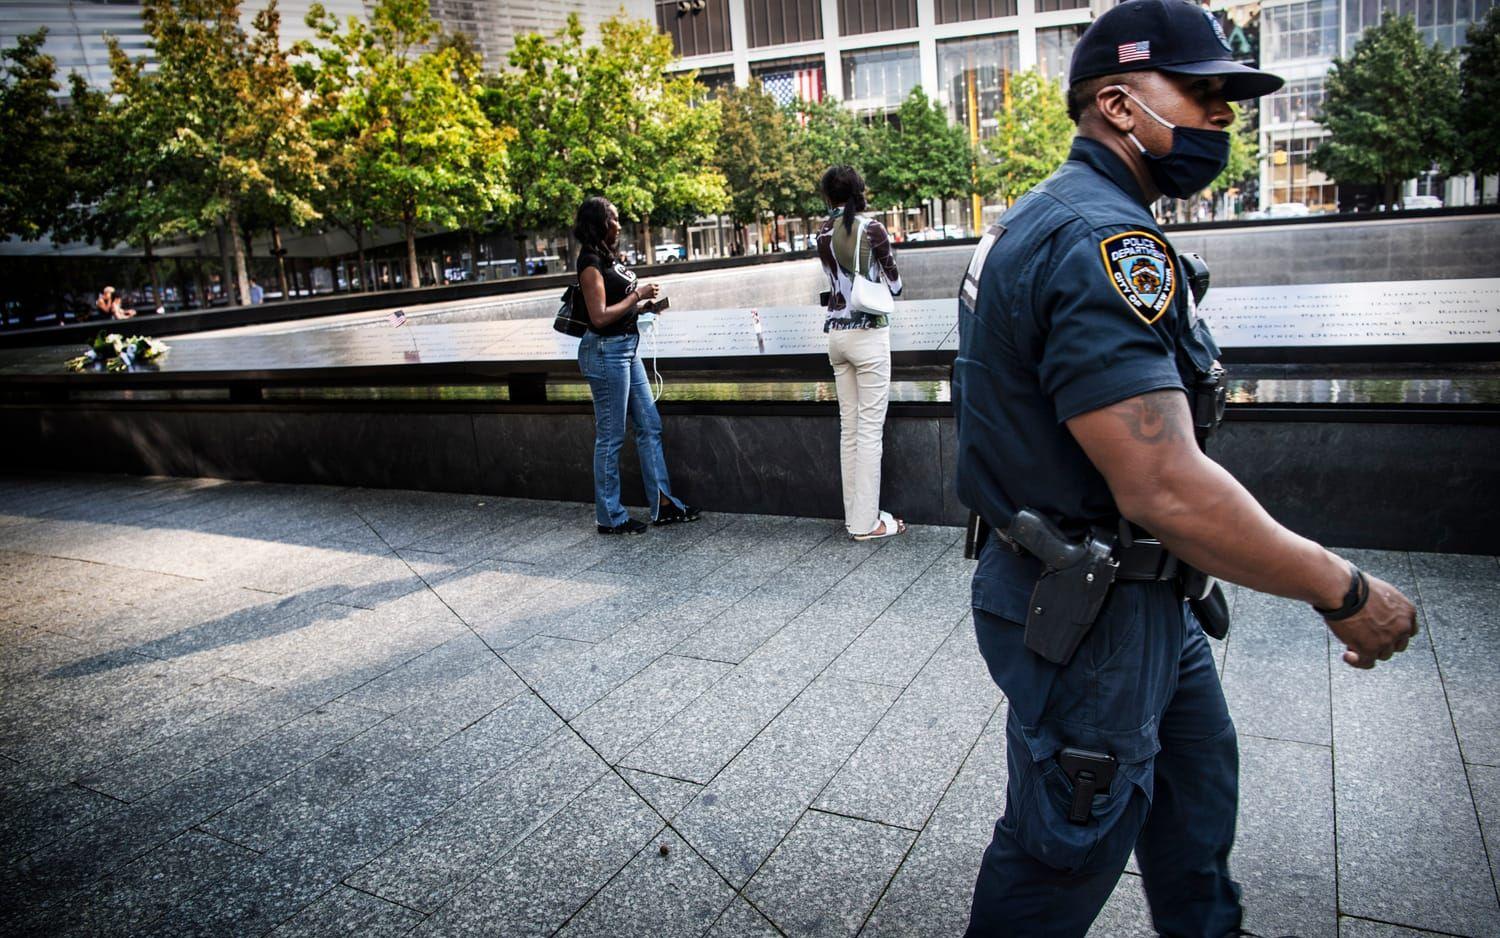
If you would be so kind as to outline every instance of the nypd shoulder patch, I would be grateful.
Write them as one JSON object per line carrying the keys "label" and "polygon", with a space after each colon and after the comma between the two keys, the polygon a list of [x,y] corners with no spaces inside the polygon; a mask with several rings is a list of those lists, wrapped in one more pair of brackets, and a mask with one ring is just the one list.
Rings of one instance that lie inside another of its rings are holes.
{"label": "nypd shoulder patch", "polygon": [[1176,275],[1170,252],[1164,242],[1155,235],[1144,231],[1134,230],[1115,235],[1101,241],[1100,250],[1106,272],[1115,288],[1137,316],[1147,325],[1154,324],[1169,307],[1175,294]]}

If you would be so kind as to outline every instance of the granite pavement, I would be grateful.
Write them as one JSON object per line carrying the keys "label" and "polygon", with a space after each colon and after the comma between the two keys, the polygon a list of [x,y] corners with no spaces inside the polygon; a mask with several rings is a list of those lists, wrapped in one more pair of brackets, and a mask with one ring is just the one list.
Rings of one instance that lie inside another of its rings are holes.
{"label": "granite pavement", "polygon": [[[278,935],[940,936],[962,934],[976,866],[1004,801],[1006,708],[975,647],[960,529],[918,526],[899,539],[855,544],[827,520],[721,514],[623,539],[596,535],[589,506],[466,495],[78,474],[0,478],[0,917],[2,935]],[[1298,604],[1234,588],[1234,633],[1214,648],[1241,740],[1241,813],[1232,865],[1255,933],[1336,936],[1500,936],[1500,559],[1363,551],[1351,555],[1419,601],[1424,630],[1409,652],[1367,674],[1346,668],[1315,615]],[[1093,929],[1094,936],[1152,935],[1149,910],[1133,863]]]}

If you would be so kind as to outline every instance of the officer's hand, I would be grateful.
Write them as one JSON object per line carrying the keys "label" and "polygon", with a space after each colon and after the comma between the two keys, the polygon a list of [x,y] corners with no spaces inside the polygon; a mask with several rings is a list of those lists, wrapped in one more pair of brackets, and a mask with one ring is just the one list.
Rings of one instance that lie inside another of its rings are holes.
{"label": "officer's hand", "polygon": [[1393,654],[1403,651],[1418,631],[1415,608],[1411,601],[1392,585],[1367,573],[1369,597],[1363,609],[1348,619],[1327,623],[1328,627],[1346,647],[1342,660],[1351,666],[1364,669],[1373,668],[1378,660],[1389,660]]}

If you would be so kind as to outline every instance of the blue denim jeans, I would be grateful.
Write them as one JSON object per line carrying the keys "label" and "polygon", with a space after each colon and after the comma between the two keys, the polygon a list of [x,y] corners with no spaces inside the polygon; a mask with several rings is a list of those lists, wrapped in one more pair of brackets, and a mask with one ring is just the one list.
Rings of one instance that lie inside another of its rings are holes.
{"label": "blue denim jeans", "polygon": [[633,426],[649,512],[655,521],[662,497],[680,508],[685,507],[671,492],[661,441],[662,423],[653,399],[646,369],[638,354],[639,335],[601,336],[589,331],[580,341],[578,356],[580,370],[589,383],[594,405],[596,432],[593,468],[597,524],[616,527],[629,517],[621,502],[620,453],[624,442],[627,416]]}

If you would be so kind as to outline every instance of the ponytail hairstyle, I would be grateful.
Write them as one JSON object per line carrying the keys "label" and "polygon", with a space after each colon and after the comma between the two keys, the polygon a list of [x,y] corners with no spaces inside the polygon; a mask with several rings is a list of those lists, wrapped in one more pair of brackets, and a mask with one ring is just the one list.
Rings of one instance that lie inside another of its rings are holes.
{"label": "ponytail hairstyle", "polygon": [[866,185],[860,173],[852,166],[842,164],[831,167],[823,174],[820,185],[824,198],[831,205],[843,205],[843,223],[847,234],[852,231],[854,216],[867,208],[865,195]]}
{"label": "ponytail hairstyle", "polygon": [[617,262],[622,259],[608,245],[607,227],[611,203],[604,196],[593,196],[586,199],[578,208],[572,233],[580,245],[580,252],[587,251],[597,254],[603,260]]}

